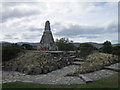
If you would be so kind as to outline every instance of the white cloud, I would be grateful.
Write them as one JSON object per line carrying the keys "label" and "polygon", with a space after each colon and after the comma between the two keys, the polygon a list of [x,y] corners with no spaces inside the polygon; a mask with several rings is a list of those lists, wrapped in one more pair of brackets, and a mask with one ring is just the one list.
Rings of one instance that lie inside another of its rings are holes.
{"label": "white cloud", "polygon": [[[102,3],[98,2],[54,2],[49,2],[29,3],[11,3],[7,2],[9,3],[3,3],[3,7],[2,12],[0,12],[3,16],[2,15],[3,21],[1,26],[2,28],[2,36],[0,39],[0,40],[9,41],[13,41],[17,42],[18,41],[22,41],[39,42],[41,36],[38,36],[42,34],[44,28],[44,24],[46,20],[50,20],[51,26],[53,33],[54,34],[58,33],[58,32],[63,32],[63,35],[60,33],[62,35],[53,35],[55,36],[55,39],[64,36],[67,36],[69,32],[67,33],[66,29],[67,30],[75,29],[70,26],[76,26],[74,25],[85,27],[91,27],[89,28],[81,29],[82,28],[77,28],[74,31],[74,33],[80,34],[78,35],[78,38],[76,35],[72,35],[71,34],[72,38],[70,36],[67,38],[71,38],[74,41],[83,42],[91,40],[98,42],[105,40],[103,39],[108,39],[112,41],[114,41],[118,39],[115,37],[112,38],[110,37],[114,35],[112,33],[117,34],[117,30],[118,12],[117,10],[118,4],[114,2],[106,2]],[[97,37],[95,41],[91,36],[92,36],[91,33],[89,33],[88,29],[95,32]],[[9,35],[14,35],[13,38],[9,39],[5,37],[7,37],[11,36]],[[82,35],[82,32],[84,32],[88,33],[85,38],[85,35]],[[106,29],[107,33],[102,33],[105,31]],[[101,33],[97,33],[97,32],[101,32]],[[78,29],[79,29],[81,30],[76,30]],[[13,34],[16,33],[16,35]],[[106,34],[109,33],[109,34],[110,35]],[[89,38],[89,39],[87,38],[88,36]],[[82,30],[83,30],[85,31],[81,31]],[[81,34],[81,37],[79,37],[80,36]],[[103,28],[103,32],[102,30]],[[13,39],[14,37],[14,41]]]}

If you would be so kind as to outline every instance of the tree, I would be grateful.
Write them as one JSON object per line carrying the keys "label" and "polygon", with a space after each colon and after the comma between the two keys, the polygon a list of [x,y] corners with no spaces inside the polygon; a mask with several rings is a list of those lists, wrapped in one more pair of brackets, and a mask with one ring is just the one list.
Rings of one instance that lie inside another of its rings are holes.
{"label": "tree", "polygon": [[103,44],[102,51],[105,53],[110,53],[108,54],[112,53],[112,45],[110,41],[105,41]]}
{"label": "tree", "polygon": [[19,53],[22,51],[22,48],[19,46],[15,44],[10,45],[2,46],[2,61],[8,61],[16,57],[18,54]]}
{"label": "tree", "polygon": [[59,50],[64,51],[71,51],[75,49],[75,47],[73,43],[73,41],[72,41],[67,38],[68,39],[64,38],[60,38],[62,39],[57,40],[59,39],[56,39],[56,45],[57,45]]}
{"label": "tree", "polygon": [[23,48],[28,50],[32,50],[34,48],[29,44],[23,44],[22,46]]}
{"label": "tree", "polygon": [[80,55],[83,57],[85,57],[90,54],[94,49],[95,51],[95,48],[92,44],[88,43],[81,43],[79,47],[80,51]]}

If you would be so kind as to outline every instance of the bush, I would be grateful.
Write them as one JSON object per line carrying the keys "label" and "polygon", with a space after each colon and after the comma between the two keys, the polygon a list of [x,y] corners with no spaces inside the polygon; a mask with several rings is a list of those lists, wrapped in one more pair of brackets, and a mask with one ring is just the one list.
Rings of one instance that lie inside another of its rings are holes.
{"label": "bush", "polygon": [[82,43],[82,45],[81,43],[79,47],[80,51],[80,54],[82,57],[86,57],[88,55],[94,50],[95,50],[95,48],[92,44],[88,43]]}
{"label": "bush", "polygon": [[114,46],[112,49],[112,53],[113,55],[117,55],[120,56],[120,46]]}
{"label": "bush", "polygon": [[101,69],[105,66],[108,65],[119,62],[118,57],[116,55],[101,53],[92,53],[94,54],[90,54],[88,57],[87,55],[86,62],[80,66],[77,70],[77,72],[82,73],[87,73]]}
{"label": "bush", "polygon": [[2,61],[9,61],[11,59],[15,58],[18,54],[18,53],[22,51],[21,47],[15,44],[10,45],[4,46],[2,48]]}
{"label": "bush", "polygon": [[29,44],[23,44],[22,47],[27,50],[33,50],[33,46],[32,46]]}
{"label": "bush", "polygon": [[112,52],[112,45],[110,41],[106,41],[103,43],[102,52],[105,53],[111,54]]}
{"label": "bush", "polygon": [[71,51],[75,50],[75,47],[72,40],[71,42],[69,39],[61,38],[62,39],[57,40],[59,39],[56,40],[56,45],[57,45],[59,50],[62,51]]}

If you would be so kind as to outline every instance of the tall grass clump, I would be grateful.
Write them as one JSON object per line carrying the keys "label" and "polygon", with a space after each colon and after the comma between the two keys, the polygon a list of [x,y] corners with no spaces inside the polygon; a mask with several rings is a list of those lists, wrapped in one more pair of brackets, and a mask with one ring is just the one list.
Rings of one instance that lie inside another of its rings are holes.
{"label": "tall grass clump", "polygon": [[86,62],[79,67],[75,72],[83,73],[87,73],[99,70],[103,68],[103,67],[120,61],[118,61],[118,56],[110,54],[100,53],[94,53],[89,55],[88,55],[86,59]]}

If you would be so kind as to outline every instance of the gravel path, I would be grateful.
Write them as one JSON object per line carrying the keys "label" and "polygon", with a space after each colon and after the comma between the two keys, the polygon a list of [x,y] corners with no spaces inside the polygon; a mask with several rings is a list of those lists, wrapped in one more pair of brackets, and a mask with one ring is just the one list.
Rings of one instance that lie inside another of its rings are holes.
{"label": "gravel path", "polygon": [[[80,66],[76,65],[69,65],[71,66],[67,66],[61,69],[53,71],[47,74],[35,75],[26,75],[22,73],[16,72],[9,71],[11,72],[6,71],[8,72],[4,71],[2,73],[2,81],[3,83],[12,82],[20,81],[23,82],[30,82],[42,84],[67,84],[67,85],[74,84],[84,84],[86,83],[85,80],[84,80],[81,78],[77,76],[66,76],[71,70],[76,68]],[[118,73],[118,72],[110,70],[105,70],[107,69],[103,70],[102,70],[90,73],[84,74],[80,74],[83,76],[91,79],[92,81],[101,79],[107,77],[108,77],[116,73]],[[118,68],[117,65],[114,65],[114,68]]]}

